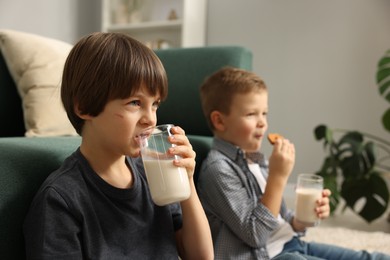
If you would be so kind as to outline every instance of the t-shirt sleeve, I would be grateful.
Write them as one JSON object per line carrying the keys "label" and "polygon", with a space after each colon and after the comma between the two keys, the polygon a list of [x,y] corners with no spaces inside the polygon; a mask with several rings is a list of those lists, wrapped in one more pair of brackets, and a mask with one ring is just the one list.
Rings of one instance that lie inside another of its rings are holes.
{"label": "t-shirt sleeve", "polygon": [[79,237],[80,231],[78,221],[75,216],[71,214],[68,205],[56,190],[52,188],[46,188],[37,195],[31,206],[24,223],[24,233],[26,245],[26,254],[29,259],[82,259],[81,243]]}
{"label": "t-shirt sleeve", "polygon": [[174,231],[176,231],[182,228],[182,213],[181,208],[179,203],[174,203],[169,205],[172,216],[172,219],[174,227]]}

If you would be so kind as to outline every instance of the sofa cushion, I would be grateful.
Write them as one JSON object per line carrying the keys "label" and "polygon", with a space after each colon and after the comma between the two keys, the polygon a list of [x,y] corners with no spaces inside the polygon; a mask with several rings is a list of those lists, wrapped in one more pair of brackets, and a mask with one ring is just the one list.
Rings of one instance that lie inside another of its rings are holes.
{"label": "sofa cushion", "polygon": [[68,119],[60,99],[60,89],[61,77],[64,64],[72,45],[53,39],[27,33],[9,30],[0,30],[0,47],[2,54],[22,100],[26,136],[53,136],[76,135],[75,131]]}

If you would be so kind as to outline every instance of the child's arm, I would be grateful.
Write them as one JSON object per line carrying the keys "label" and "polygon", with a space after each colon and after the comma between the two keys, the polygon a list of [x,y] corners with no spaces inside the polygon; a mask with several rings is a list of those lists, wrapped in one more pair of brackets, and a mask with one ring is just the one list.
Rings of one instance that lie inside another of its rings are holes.
{"label": "child's arm", "polygon": [[176,239],[179,252],[182,259],[213,259],[214,255],[213,246],[209,224],[197,194],[194,183],[193,177],[195,166],[195,154],[189,141],[180,127],[172,127],[173,138],[171,138],[171,143],[178,145],[170,150],[171,153],[182,157],[182,159],[174,162],[176,166],[186,167],[189,179],[191,191],[190,197],[186,200],[181,202],[183,225],[181,229],[176,232]]}
{"label": "child's arm", "polygon": [[190,180],[191,190],[191,194],[190,198],[180,203],[181,204],[183,219],[183,228],[176,232],[176,238],[181,258],[184,259],[214,259],[214,254],[211,234],[208,222],[196,192],[193,180]]}
{"label": "child's arm", "polygon": [[263,195],[261,198],[261,203],[268,208],[275,217],[278,216],[281,206],[283,195],[284,190],[289,177],[292,171],[295,161],[295,146],[286,139],[277,139],[274,145],[273,151],[271,156],[269,160],[269,175],[267,180],[267,184]]}

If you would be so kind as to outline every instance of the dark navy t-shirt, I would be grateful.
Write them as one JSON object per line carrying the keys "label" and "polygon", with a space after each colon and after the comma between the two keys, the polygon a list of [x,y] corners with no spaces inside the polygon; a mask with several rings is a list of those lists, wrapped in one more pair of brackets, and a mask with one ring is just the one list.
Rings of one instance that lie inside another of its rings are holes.
{"label": "dark navy t-shirt", "polygon": [[174,204],[162,207],[156,205],[152,202],[143,167],[140,159],[128,158],[127,162],[134,175],[133,187],[129,189],[121,189],[111,186],[95,173],[79,150],[79,149],[66,159],[61,167],[47,178],[37,193],[31,205],[24,224],[24,230],[27,259],[178,259],[178,254],[174,234],[182,225],[181,209],[179,204]]}

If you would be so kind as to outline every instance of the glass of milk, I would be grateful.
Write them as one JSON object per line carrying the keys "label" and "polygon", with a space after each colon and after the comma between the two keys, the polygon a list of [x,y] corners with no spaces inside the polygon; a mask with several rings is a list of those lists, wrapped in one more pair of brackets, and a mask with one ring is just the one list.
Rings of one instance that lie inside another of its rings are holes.
{"label": "glass of milk", "polygon": [[178,158],[178,156],[172,156],[167,153],[168,149],[174,145],[168,141],[168,137],[171,135],[170,130],[173,126],[172,124],[167,124],[149,128],[141,134],[140,140],[141,154],[151,195],[153,200],[156,205],[162,206],[187,199],[190,195],[190,187],[187,172],[185,168],[173,165],[173,160]]}
{"label": "glass of milk", "polygon": [[295,212],[295,218],[304,225],[308,227],[316,226],[320,223],[320,219],[317,216],[315,209],[317,205],[316,201],[321,198],[322,194],[323,186],[323,178],[319,175],[304,173],[298,175],[298,179],[296,189]]}

